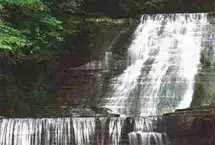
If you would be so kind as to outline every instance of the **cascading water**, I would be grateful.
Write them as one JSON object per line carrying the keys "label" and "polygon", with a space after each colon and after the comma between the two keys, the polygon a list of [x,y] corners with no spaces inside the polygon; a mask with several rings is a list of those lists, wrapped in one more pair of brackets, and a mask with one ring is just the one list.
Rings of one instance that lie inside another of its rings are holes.
{"label": "cascading water", "polygon": [[110,119],[109,128],[109,138],[110,136],[109,141],[109,145],[120,145],[121,134],[122,128],[124,122],[124,118],[112,118]]}
{"label": "cascading water", "polygon": [[[121,75],[113,79],[117,80],[110,91],[102,100],[99,106],[111,109],[115,113],[122,115],[135,116],[155,116],[172,111],[176,109],[188,108],[192,100],[194,81],[194,77],[198,70],[198,65],[200,61],[201,42],[202,38],[203,30],[208,23],[207,14],[159,14],[157,15],[145,15],[141,17],[141,22],[134,33],[134,38],[128,50],[127,61],[127,68]],[[160,145],[168,145],[169,143],[168,139],[165,133],[154,131],[152,121],[150,121],[135,119],[135,127],[133,132],[129,133],[129,141],[130,145],[149,145],[153,144]]]}
{"label": "cascading water", "polygon": [[0,127],[0,145],[67,145],[72,142],[70,135],[71,135],[70,120],[69,118],[57,118],[55,119],[5,119],[1,120]]}
{"label": "cascading water", "polygon": [[112,93],[108,92],[108,96],[104,97],[99,105],[99,106],[111,109],[115,113],[131,116],[148,116],[161,115],[167,112],[172,111],[177,108],[188,108],[192,100],[194,77],[197,72],[200,58],[201,41],[203,28],[208,23],[207,18],[207,14],[158,14],[156,15],[144,15],[134,34],[134,39],[128,49],[127,68],[119,77],[115,78],[117,81],[112,89]]}
{"label": "cascading water", "polygon": [[105,135],[106,131],[105,133],[106,127],[107,117],[99,117],[98,120],[100,123],[99,131],[97,131],[99,135],[97,136],[96,141],[98,145],[105,145],[105,143],[106,133]]}
{"label": "cascading water", "polygon": [[132,145],[169,145],[169,141],[167,136],[166,133],[164,133],[156,132],[156,127],[157,119],[159,118],[155,117],[149,117],[145,118],[135,118],[134,129],[134,131],[128,134],[129,138],[129,144]]}
{"label": "cascading water", "polygon": [[73,118],[73,126],[75,134],[75,139],[76,145],[89,145],[93,144],[94,140],[94,136],[93,136],[95,132],[95,126],[96,126],[95,122],[95,118]]}

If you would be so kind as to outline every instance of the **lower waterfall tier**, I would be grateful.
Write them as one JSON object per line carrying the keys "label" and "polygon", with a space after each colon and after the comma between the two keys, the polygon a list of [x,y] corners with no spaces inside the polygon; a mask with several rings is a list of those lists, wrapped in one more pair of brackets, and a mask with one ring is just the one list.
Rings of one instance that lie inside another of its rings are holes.
{"label": "lower waterfall tier", "polygon": [[166,134],[165,133],[149,132],[143,132],[139,131],[137,132],[133,132],[129,133],[129,144],[132,145],[169,145],[170,143]]}
{"label": "lower waterfall tier", "polygon": [[88,117],[58,118],[42,118],[38,119],[28,118],[6,118],[0,120],[0,145],[205,145],[215,145],[215,106],[205,106],[207,107],[185,109],[183,110],[176,110],[175,112],[166,114],[161,117]]}
{"label": "lower waterfall tier", "polygon": [[[77,118],[50,118],[34,119],[30,118],[24,119],[2,119],[0,123],[0,145],[129,145],[129,133],[137,131],[154,131],[159,132],[163,130],[163,126],[161,118],[154,117],[144,118],[119,118],[115,117],[111,118],[105,117],[81,117]],[[146,136],[146,141],[151,139],[151,135]],[[154,134],[155,138],[153,139],[157,139],[158,135]],[[137,145],[143,145],[142,144],[134,144]],[[158,145],[164,145],[162,144],[155,144]],[[160,138],[157,140],[161,140]]]}

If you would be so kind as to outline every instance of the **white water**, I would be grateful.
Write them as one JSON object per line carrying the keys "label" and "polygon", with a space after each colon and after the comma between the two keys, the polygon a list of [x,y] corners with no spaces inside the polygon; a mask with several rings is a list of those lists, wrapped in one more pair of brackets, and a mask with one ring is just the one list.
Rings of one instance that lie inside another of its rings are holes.
{"label": "white water", "polygon": [[76,145],[92,145],[95,140],[93,134],[94,136],[95,131],[96,123],[95,125],[96,121],[95,123],[95,118],[88,117],[90,118],[74,118],[72,119],[73,123],[74,134],[75,136],[75,141]]}
{"label": "white water", "polygon": [[57,118],[55,119],[5,119],[1,120],[0,127],[0,145],[45,145],[67,145],[71,142],[70,133],[71,129],[70,128],[70,119],[68,118]]}
{"label": "white water", "polygon": [[[108,143],[108,145],[120,145],[122,129],[124,122],[125,118],[110,118],[110,120],[105,117],[101,117],[96,119],[95,117],[76,117],[71,119],[69,118],[50,118],[34,119],[30,118],[26,119],[2,119],[0,123],[0,145],[74,145],[72,144],[79,145],[103,145]],[[110,126],[107,129],[106,125]]]}
{"label": "white water", "polygon": [[112,88],[112,93],[108,92],[108,96],[103,99],[105,103],[102,103],[98,105],[111,109],[115,113],[138,116],[149,116],[160,115],[167,112],[172,111],[177,108],[186,108],[190,105],[192,98],[195,74],[197,73],[200,56],[202,33],[204,28],[208,23],[207,18],[207,14],[203,14],[161,14],[149,16],[150,15],[144,15],[141,20],[141,22],[134,33],[134,38],[128,50],[127,62],[128,65],[126,70],[121,75],[116,78],[116,82]]}
{"label": "white water", "polygon": [[134,127],[134,131],[151,131],[155,130],[153,128],[155,123],[157,123],[157,119],[159,118],[155,117],[145,117],[147,118],[139,117],[135,117]]}
{"label": "white water", "polygon": [[135,131],[128,134],[129,140],[129,145],[169,145],[169,141],[167,136],[166,133],[164,133],[156,132],[154,128],[156,127],[157,119],[159,118],[153,117],[149,117],[147,118],[135,118],[134,130]]}
{"label": "white water", "polygon": [[106,133],[105,130],[106,129],[105,126],[106,128],[105,124],[106,126],[107,117],[99,117],[98,120],[99,118],[100,126],[99,131],[96,131],[100,133],[99,134],[97,137],[97,141],[96,141],[98,145],[105,145],[105,140],[107,140],[106,134],[104,133]]}
{"label": "white water", "polygon": [[109,129],[109,143],[107,144],[112,145],[120,145],[121,134],[122,128],[122,127],[124,123],[125,118],[110,118]]}
{"label": "white water", "polygon": [[129,145],[168,145],[169,143],[167,135],[165,133],[151,132],[145,132],[140,131],[136,132],[133,132],[129,133]]}

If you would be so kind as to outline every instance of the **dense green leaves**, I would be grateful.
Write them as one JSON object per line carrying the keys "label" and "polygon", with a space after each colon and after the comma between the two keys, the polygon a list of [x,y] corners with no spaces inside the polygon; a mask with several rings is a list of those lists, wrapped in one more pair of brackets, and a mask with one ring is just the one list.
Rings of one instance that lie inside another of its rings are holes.
{"label": "dense green leaves", "polygon": [[160,10],[163,6],[164,0],[126,0],[121,3],[121,7],[124,11],[126,13],[131,15],[135,15],[139,13],[144,13],[149,12],[156,11]]}
{"label": "dense green leaves", "polygon": [[29,45],[29,44],[28,40],[27,40],[25,35],[20,31],[9,26],[7,24],[0,20],[0,49],[11,50],[9,51],[15,50],[13,51],[18,51],[18,49],[20,49],[28,45]]}
{"label": "dense green leaves", "polygon": [[[0,49],[6,51],[15,52],[20,54],[26,58],[34,58],[39,60],[48,59],[52,59],[52,57],[62,51],[63,46],[66,37],[72,37],[77,35],[80,31],[80,18],[72,21],[68,21],[68,19],[62,19],[62,15],[66,11],[74,13],[80,9],[80,2],[76,1],[52,1],[30,0],[10,0],[6,1],[0,0],[0,19],[1,17],[0,25],[0,29],[3,31],[0,31]],[[69,19],[70,19],[74,16],[71,15]]]}
{"label": "dense green leaves", "polygon": [[[78,1],[69,1],[27,0],[0,0],[0,103],[0,107],[7,108],[6,112],[12,112],[16,114],[23,113],[32,113],[35,108],[34,106],[41,108],[41,109],[52,102],[51,91],[52,86],[49,82],[55,83],[49,80],[50,75],[55,75],[57,69],[59,64],[59,57],[61,52],[66,51],[65,44],[70,41],[80,33],[82,32],[82,18],[72,15],[65,18],[65,13],[75,14],[81,12],[80,7],[81,3]],[[10,57],[11,65],[5,67],[10,71],[5,71],[1,67],[5,63],[1,59],[2,55]],[[5,110],[3,108],[0,113]]]}
{"label": "dense green leaves", "polygon": [[56,15],[67,14],[71,14],[69,15],[73,14],[78,15],[76,14],[84,13],[83,7],[84,1],[85,0],[44,0],[44,4],[45,2]]}
{"label": "dense green leaves", "polygon": [[41,10],[47,10],[48,7],[45,5],[44,4],[41,0],[0,0],[0,1],[2,4],[3,5],[7,6],[11,5],[24,7],[28,9]]}

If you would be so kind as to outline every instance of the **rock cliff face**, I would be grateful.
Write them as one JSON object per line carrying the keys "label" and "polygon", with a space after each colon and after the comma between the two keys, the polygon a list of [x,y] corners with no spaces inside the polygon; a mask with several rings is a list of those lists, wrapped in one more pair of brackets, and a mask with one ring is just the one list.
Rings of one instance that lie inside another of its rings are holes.
{"label": "rock cliff face", "polygon": [[166,128],[166,130],[172,143],[172,145],[214,145],[215,143],[215,121],[214,106],[204,106],[206,107],[193,108],[181,110],[177,110],[173,113],[165,114],[164,116],[164,120]]}
{"label": "rock cliff face", "polygon": [[200,64],[198,72],[196,76],[194,89],[193,100],[191,105],[192,107],[197,106],[207,105],[212,103],[213,101],[214,103],[215,81],[214,83],[215,77],[214,73],[215,71],[215,56],[214,54],[215,50],[213,44],[214,46],[214,41],[213,39],[215,35],[214,14],[212,13],[208,15],[209,25],[205,27],[205,29],[203,35],[204,36],[201,43],[202,43],[201,56],[200,60],[201,64]]}
{"label": "rock cliff face", "polygon": [[[126,46],[133,31],[133,30],[135,24],[117,27],[114,26],[110,27],[103,27],[96,31],[94,31],[88,35],[87,40],[83,40],[83,42],[78,46],[79,50],[78,54],[74,55],[68,55],[67,63],[64,67],[62,73],[64,77],[59,77],[59,81],[61,81],[60,90],[59,96],[57,96],[57,100],[58,104],[63,105],[68,105],[74,107],[83,108],[87,108],[92,107],[96,105],[98,99],[102,96],[105,91],[108,79],[109,78],[114,76],[121,72],[125,66],[125,60]],[[71,61],[71,65],[67,64]]]}

